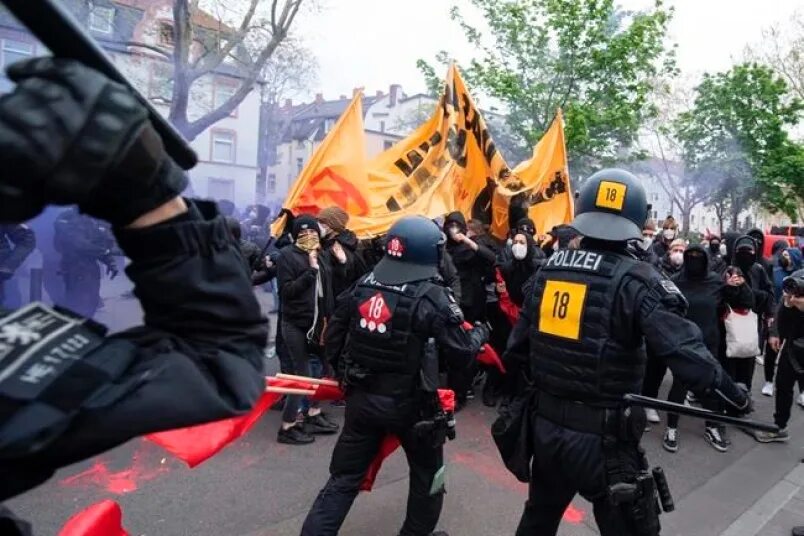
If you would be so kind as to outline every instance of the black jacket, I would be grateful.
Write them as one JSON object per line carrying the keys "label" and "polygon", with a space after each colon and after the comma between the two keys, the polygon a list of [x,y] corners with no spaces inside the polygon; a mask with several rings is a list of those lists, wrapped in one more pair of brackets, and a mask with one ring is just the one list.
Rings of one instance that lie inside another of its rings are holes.
{"label": "black jacket", "polygon": [[[760,263],[755,262],[748,266],[738,266],[742,271],[747,283],[753,292],[754,298],[754,305],[753,310],[762,318],[766,319],[771,318],[775,311],[775,295],[773,285],[765,270]],[[743,235],[733,242],[733,251],[736,251],[740,245],[746,242],[752,242],[756,248],[756,241],[749,236]],[[757,252],[758,257],[762,253]]]}
{"label": "black jacket", "polygon": [[130,364],[91,408],[81,409],[65,429],[59,429],[50,440],[41,450],[27,457],[12,460],[0,453],[0,501],[46,481],[57,468],[91,457],[140,435],[231,417],[248,411],[264,391],[263,349],[267,341],[267,326],[242,265],[242,261],[223,219],[219,217],[213,203],[196,202],[186,214],[145,229],[119,229],[115,232],[118,243],[132,262],[126,269],[144,312],[145,324],[110,337],[89,355],[99,352]]}
{"label": "black jacket", "polygon": [[657,266],[662,274],[668,279],[677,274],[682,270],[683,265],[677,266],[671,263],[669,256],[669,250],[659,261]]}
{"label": "black jacket", "polygon": [[521,308],[525,298],[525,284],[536,272],[543,262],[544,258],[540,248],[536,245],[534,241],[529,240],[527,256],[521,260],[516,260],[513,256],[503,263],[499,265],[500,271],[506,285],[506,289],[513,303]]}
{"label": "black jacket", "polygon": [[[367,272],[365,264],[362,258],[357,252],[358,244],[358,239],[352,231],[346,230],[336,235],[324,238],[322,242],[322,248],[330,253],[330,257],[332,265],[332,294],[336,298],[344,291],[351,287],[355,281]],[[341,264],[332,252],[332,248],[336,242],[340,244],[346,256],[346,262]]]}
{"label": "black jacket", "polygon": [[[320,252],[319,257],[319,271],[309,267],[309,254],[292,244],[282,249],[277,260],[277,275],[282,313],[282,320],[306,331],[314,328],[313,335],[317,338],[324,326],[324,319],[330,315],[334,307],[331,279],[331,261],[327,252]],[[321,289],[321,296],[317,296],[317,288]],[[316,283],[320,278],[320,284]]]}
{"label": "black jacket", "polygon": [[[687,318],[697,325],[701,330],[705,344],[712,355],[716,356],[720,355],[720,343],[722,332],[722,323],[721,319],[726,310],[727,305],[734,308],[743,308],[747,309],[753,307],[753,296],[748,286],[732,287],[725,284],[722,276],[712,271],[709,266],[709,258],[701,246],[690,246],[685,253],[685,264],[683,269],[671,278],[688,301]],[[686,264],[690,251],[699,251],[703,253],[707,263],[703,273],[693,273]]]}
{"label": "black jacket", "polygon": [[[477,252],[465,243],[458,243],[448,238],[446,248],[457,270],[460,280],[461,292],[460,305],[468,321],[481,320],[485,315],[486,292],[485,288],[486,280],[490,277],[496,258],[495,253],[481,244],[477,244]],[[445,230],[452,224],[458,223],[462,233],[466,233],[466,226],[462,213],[456,212],[448,215],[445,219]]]}

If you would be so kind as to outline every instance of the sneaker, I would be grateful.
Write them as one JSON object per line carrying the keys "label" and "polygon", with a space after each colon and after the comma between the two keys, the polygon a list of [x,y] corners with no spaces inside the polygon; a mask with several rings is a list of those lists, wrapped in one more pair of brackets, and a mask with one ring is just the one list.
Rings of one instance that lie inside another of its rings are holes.
{"label": "sneaker", "polygon": [[277,435],[277,442],[284,444],[296,445],[309,444],[315,441],[315,438],[304,430],[299,425],[295,425],[287,429],[280,429]]}
{"label": "sneaker", "polygon": [[777,432],[770,432],[762,431],[756,432],[755,437],[757,441],[762,443],[781,442],[787,442],[789,438],[789,434],[787,429],[782,429]]}
{"label": "sneaker", "polygon": [[673,428],[667,428],[663,440],[662,444],[665,449],[669,452],[678,452],[678,434],[677,429]]}
{"label": "sneaker", "polygon": [[323,435],[334,434],[338,432],[339,428],[338,424],[328,419],[322,412],[314,416],[304,416],[304,427],[306,432],[313,434],[321,434]]}
{"label": "sneaker", "polygon": [[761,355],[757,355],[755,358],[756,363],[761,366],[765,365],[764,364],[764,357]]}
{"label": "sneaker", "polygon": [[658,412],[654,409],[647,409],[646,414],[648,422],[653,423],[657,423],[661,422],[660,416],[659,416]]}
{"label": "sneaker", "polygon": [[762,395],[767,396],[773,396],[774,384],[771,382],[765,382],[764,386],[763,386],[761,391]]}
{"label": "sneaker", "polygon": [[804,408],[804,393],[800,393],[796,400],[797,404]]}
{"label": "sneaker", "polygon": [[719,429],[714,427],[706,427],[705,430],[705,440],[714,448],[720,452],[727,452],[729,448],[728,444],[724,441],[721,434]]}

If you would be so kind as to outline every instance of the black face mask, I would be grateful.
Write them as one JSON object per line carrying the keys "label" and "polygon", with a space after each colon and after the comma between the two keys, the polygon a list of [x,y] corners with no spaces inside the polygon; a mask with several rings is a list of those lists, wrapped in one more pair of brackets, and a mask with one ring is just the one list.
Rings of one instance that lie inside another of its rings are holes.
{"label": "black face mask", "polygon": [[710,252],[718,254],[720,253],[720,243],[718,242],[710,242],[709,247]]}
{"label": "black face mask", "polygon": [[707,264],[707,260],[703,257],[699,255],[688,255],[684,262],[684,266],[688,276],[697,278],[702,277],[706,274]]}
{"label": "black face mask", "polygon": [[756,253],[749,251],[742,250],[744,251],[737,251],[735,254],[735,263],[739,266],[744,268],[749,267],[756,262]]}

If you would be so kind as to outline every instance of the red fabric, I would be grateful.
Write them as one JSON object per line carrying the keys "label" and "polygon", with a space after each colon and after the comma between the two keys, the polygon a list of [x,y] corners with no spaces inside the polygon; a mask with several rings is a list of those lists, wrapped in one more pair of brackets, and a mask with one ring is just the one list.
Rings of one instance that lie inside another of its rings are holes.
{"label": "red fabric", "polygon": [[226,446],[245,434],[282,395],[268,392],[263,394],[249,413],[245,415],[189,427],[150,434],[145,437],[187,463],[192,468],[205,461],[219,452]]}
{"label": "red fabric", "polygon": [[[379,451],[371,463],[360,487],[360,491],[371,491],[377,475],[385,459],[393,453],[401,444],[397,436],[389,434],[384,438]],[[447,412],[453,412],[455,407],[455,396],[454,391],[447,389],[438,389],[439,402],[443,410]]]}
{"label": "red fabric", "polygon": [[57,536],[129,536],[128,532],[122,527],[122,510],[116,502],[111,500],[105,500],[88,507],[71,517],[60,531]]}
{"label": "red fabric", "polygon": [[[497,352],[488,344],[484,344],[476,357],[478,362],[487,365],[496,367],[504,374],[507,372]],[[468,331],[474,327],[468,322],[463,322],[463,328]]]}
{"label": "red fabric", "polygon": [[505,289],[505,282],[500,270],[497,267],[495,275],[498,288],[499,307],[508,319],[512,326],[517,322],[520,310],[520,309],[517,305],[513,303],[507,290],[500,291],[499,288]]}

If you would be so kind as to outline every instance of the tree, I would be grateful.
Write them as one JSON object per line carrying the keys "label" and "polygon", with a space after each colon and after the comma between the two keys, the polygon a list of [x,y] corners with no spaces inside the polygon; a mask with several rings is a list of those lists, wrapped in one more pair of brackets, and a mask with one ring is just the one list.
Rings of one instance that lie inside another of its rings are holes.
{"label": "tree", "polygon": [[[576,172],[585,173],[593,166],[622,155],[622,149],[631,145],[643,120],[653,112],[647,101],[654,79],[661,74],[674,72],[674,55],[664,40],[673,8],[665,8],[661,0],[656,0],[650,10],[639,12],[623,11],[615,7],[614,0],[470,0],[481,13],[490,32],[487,36],[471,25],[456,6],[451,11],[452,18],[459,23],[469,42],[477,48],[481,57],[472,60],[465,72],[467,83],[505,104],[511,132],[526,149],[532,147],[549,127],[557,108],[563,108],[570,165]],[[419,65],[430,86],[434,86],[435,68],[420,60]],[[450,59],[442,52],[435,58],[442,63]]]}
{"label": "tree", "polygon": [[792,94],[804,100],[804,12],[798,10],[786,24],[775,24],[763,30],[762,39],[759,43],[747,47],[745,57],[750,62],[763,63],[774,69],[787,83]]}
{"label": "tree", "polygon": [[713,202],[727,205],[730,211],[732,228],[737,228],[738,214],[755,199],[771,211],[783,211],[794,218],[803,200],[804,162],[802,147],[789,139],[786,128],[796,125],[804,108],[801,100],[789,97],[787,84],[768,67],[753,63],[736,65],[728,72],[712,75],[706,74],[698,87],[693,108],[681,114],[675,123],[675,134],[683,145],[686,161],[694,171],[707,177],[706,183],[713,188],[711,198]]}

